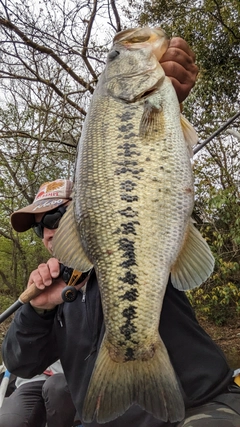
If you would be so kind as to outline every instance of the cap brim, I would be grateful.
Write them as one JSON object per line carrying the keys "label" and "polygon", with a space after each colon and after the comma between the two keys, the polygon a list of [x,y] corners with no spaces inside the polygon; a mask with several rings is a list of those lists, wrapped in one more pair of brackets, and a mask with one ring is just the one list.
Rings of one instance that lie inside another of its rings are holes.
{"label": "cap brim", "polygon": [[18,232],[22,232],[26,231],[31,228],[31,227],[35,222],[35,214],[40,213],[44,213],[53,210],[69,201],[69,199],[56,199],[52,198],[50,199],[46,199],[30,205],[17,211],[12,213],[11,218],[11,223],[13,228]]}

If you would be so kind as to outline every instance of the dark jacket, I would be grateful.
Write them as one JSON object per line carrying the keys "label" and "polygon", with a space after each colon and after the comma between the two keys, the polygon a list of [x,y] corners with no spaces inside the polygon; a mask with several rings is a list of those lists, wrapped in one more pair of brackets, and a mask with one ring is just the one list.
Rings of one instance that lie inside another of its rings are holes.
{"label": "dark jacket", "polygon": [[[17,376],[26,377],[31,377],[44,371],[44,369],[58,359],[61,361],[73,400],[81,418],[83,401],[96,358],[98,349],[104,334],[104,327],[101,303],[96,277],[93,271],[88,282],[86,294],[79,291],[77,299],[73,302],[61,304],[56,309],[41,316],[28,304],[18,310],[5,338],[2,347],[3,359],[9,371]],[[194,406],[207,402],[225,390],[231,379],[232,371],[229,367],[222,352],[199,325],[188,300],[185,294],[173,288],[169,281],[164,300],[160,323],[160,334],[166,346],[172,363],[181,385],[185,401],[186,407]],[[103,425],[107,427],[120,427],[127,425],[159,427],[169,425],[160,422],[135,405],[130,408],[123,416]],[[98,423],[94,422],[85,426],[96,427]]]}

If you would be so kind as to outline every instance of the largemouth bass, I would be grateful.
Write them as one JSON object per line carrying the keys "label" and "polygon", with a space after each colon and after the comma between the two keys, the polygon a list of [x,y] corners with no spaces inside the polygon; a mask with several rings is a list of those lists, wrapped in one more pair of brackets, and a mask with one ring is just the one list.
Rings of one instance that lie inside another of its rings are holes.
{"label": "largemouth bass", "polygon": [[170,272],[173,286],[180,290],[187,290],[199,285],[206,280],[213,270],[214,260],[207,244],[191,221],[194,199],[193,176],[191,164],[191,146],[196,144],[196,134],[190,124],[181,117],[178,100],[170,79],[166,77],[159,61],[168,46],[168,41],[163,30],[145,27],[123,31],[116,35],[104,69],[92,98],[81,136],[77,158],[73,200],[62,220],[53,242],[54,252],[61,262],[81,271],[88,271],[93,265],[97,275],[102,301],[106,330],[89,385],[83,408],[83,420],[90,423],[96,416],[97,423],[105,423],[123,414],[134,402],[159,420],[174,422],[184,419],[184,404],[177,380],[166,349],[159,335],[159,320],[164,296]]}

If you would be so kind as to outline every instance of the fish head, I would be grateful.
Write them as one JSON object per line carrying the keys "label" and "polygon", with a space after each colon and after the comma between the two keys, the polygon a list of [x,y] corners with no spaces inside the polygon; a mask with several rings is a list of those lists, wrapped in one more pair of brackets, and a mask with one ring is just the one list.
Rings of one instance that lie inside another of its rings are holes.
{"label": "fish head", "polygon": [[117,33],[113,40],[113,45],[120,43],[124,45],[127,48],[131,50],[145,48],[149,46],[152,52],[156,57],[159,63],[161,58],[166,51],[169,45],[169,40],[165,32],[161,28],[157,27],[156,28],[144,27],[142,28],[141,27],[134,29],[127,29]]}
{"label": "fish head", "polygon": [[140,28],[122,31],[115,36],[113,41],[113,45],[107,57],[107,62],[103,77],[106,89],[108,94],[116,98],[124,101],[128,103],[135,102],[145,98],[159,89],[165,76],[165,74],[159,62],[160,59],[167,49],[169,44],[168,39],[164,31],[159,28],[151,29],[148,27]]}

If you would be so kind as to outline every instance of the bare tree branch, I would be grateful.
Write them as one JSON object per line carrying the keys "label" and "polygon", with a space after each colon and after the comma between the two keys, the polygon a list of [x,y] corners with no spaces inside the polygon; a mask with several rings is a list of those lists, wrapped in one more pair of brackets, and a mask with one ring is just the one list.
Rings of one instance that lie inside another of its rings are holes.
{"label": "bare tree branch", "polygon": [[72,78],[86,89],[91,93],[93,93],[94,89],[90,84],[80,77],[72,70],[70,66],[63,61],[61,59],[53,50],[44,46],[38,44],[29,39],[18,27],[11,22],[2,18],[0,18],[0,25],[4,26],[15,32],[24,42],[26,45],[32,47],[33,49],[46,54],[52,57],[64,70],[68,72],[68,73]]}
{"label": "bare tree branch", "polygon": [[122,27],[121,26],[120,16],[119,16],[115,1],[116,0],[110,0],[110,4],[114,14],[116,22],[116,27],[114,27],[116,31],[117,32],[121,31]]}

